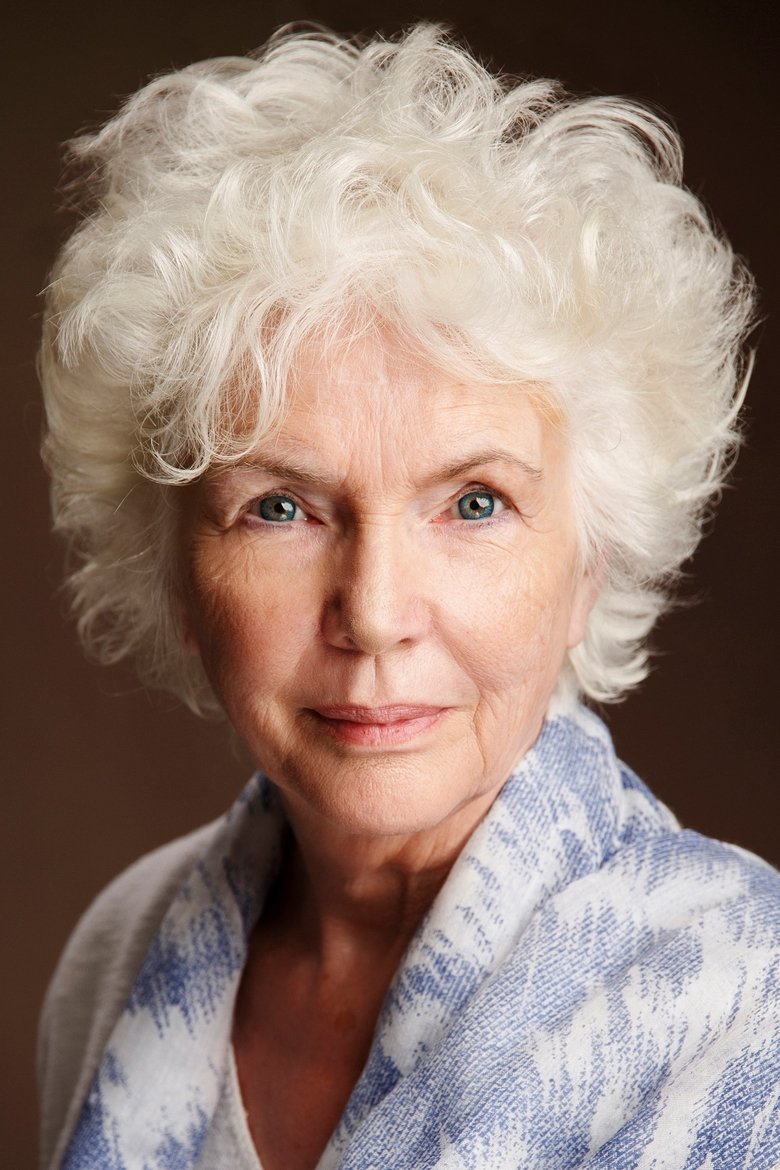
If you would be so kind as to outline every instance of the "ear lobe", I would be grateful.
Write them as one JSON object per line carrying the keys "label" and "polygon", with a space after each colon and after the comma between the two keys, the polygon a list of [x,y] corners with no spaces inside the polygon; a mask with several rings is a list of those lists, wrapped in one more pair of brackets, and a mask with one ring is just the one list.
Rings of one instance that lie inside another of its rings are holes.
{"label": "ear lobe", "polygon": [[602,587],[604,574],[601,565],[582,574],[575,590],[570,615],[567,642],[567,648],[572,649],[582,641],[590,613],[598,598]]}
{"label": "ear lobe", "polygon": [[200,656],[200,648],[199,643],[190,614],[185,607],[182,607],[180,618],[180,635],[181,641],[187,653],[191,656]]}

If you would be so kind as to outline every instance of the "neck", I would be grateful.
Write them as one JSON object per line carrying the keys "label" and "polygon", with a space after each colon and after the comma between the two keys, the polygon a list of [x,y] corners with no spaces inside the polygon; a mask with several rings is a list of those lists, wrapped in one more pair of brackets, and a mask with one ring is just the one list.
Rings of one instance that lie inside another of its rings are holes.
{"label": "neck", "polygon": [[438,893],[468,837],[485,814],[493,796],[469,804],[436,828],[404,837],[366,837],[332,827],[285,797],[285,806],[295,840],[278,882],[274,916],[326,965],[343,962],[358,955],[370,962],[380,955],[397,962]]}

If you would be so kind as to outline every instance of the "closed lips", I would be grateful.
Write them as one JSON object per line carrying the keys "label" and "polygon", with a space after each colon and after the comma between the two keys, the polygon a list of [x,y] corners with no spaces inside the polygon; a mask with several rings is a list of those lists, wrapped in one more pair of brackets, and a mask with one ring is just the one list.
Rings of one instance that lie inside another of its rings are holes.
{"label": "closed lips", "polygon": [[349,705],[315,708],[315,713],[328,719],[364,724],[387,724],[425,717],[435,714],[444,709],[438,706],[399,704],[369,708]]}

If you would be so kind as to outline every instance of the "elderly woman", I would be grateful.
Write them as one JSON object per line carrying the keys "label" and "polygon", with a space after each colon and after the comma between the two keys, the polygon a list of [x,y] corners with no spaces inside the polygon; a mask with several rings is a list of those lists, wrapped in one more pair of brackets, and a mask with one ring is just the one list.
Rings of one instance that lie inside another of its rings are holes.
{"label": "elderly woman", "polygon": [[208,61],[151,82],[99,132],[72,144],[86,175],[87,214],[60,256],[48,292],[42,365],[56,521],[78,558],[70,581],[83,639],[107,661],[133,656],[145,680],[179,694],[195,711],[224,711],[260,769],[224,819],[145,857],[104,891],[79,924],[55,974],[42,1017],[41,1074],[45,1166],[110,1170],[336,1170],[446,1168],[767,1168],[780,1162],[780,880],[771,868],[743,851],[688,833],[615,756],[607,730],[578,700],[614,700],[646,673],[644,642],[680,564],[691,554],[733,448],[744,373],[738,352],[750,314],[750,282],[680,179],[679,143],[658,118],[625,100],[569,98],[545,81],[505,86],[432,28],[419,26],[397,42],[356,45],[320,34],[280,35],[258,57]]}

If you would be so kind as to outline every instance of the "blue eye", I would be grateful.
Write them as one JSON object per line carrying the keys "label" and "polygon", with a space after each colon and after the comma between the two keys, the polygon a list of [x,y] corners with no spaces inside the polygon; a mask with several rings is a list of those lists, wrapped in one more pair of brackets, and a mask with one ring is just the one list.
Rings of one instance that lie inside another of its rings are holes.
{"label": "blue eye", "polygon": [[276,523],[284,523],[293,521],[300,510],[295,501],[288,497],[281,495],[270,495],[260,499],[256,505],[260,516],[263,520]]}
{"label": "blue eye", "polygon": [[460,516],[467,520],[481,520],[489,518],[494,512],[497,500],[491,493],[483,490],[469,491],[457,501]]}

